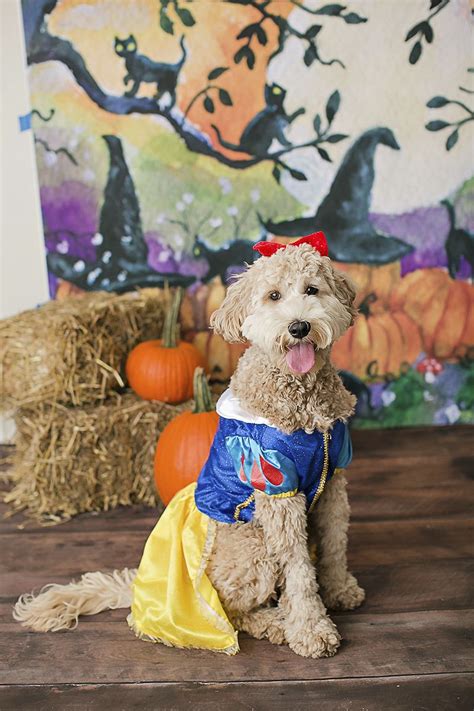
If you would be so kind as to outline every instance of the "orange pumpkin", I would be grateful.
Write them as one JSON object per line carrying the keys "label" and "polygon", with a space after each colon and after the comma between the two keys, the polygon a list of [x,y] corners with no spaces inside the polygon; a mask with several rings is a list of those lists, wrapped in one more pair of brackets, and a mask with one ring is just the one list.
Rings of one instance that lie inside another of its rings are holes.
{"label": "orange pumpkin", "polygon": [[194,344],[205,359],[206,369],[210,376],[212,382],[226,382],[230,379],[236,367],[238,360],[247,347],[247,344],[237,343],[228,343],[220,336],[210,331],[204,331],[196,334],[193,340]]}
{"label": "orange pumpkin", "polygon": [[193,393],[193,375],[196,367],[204,365],[204,358],[194,345],[177,339],[177,322],[182,296],[182,290],[177,288],[171,308],[167,312],[164,324],[162,339],[147,341],[138,345],[130,352],[126,364],[126,375],[131,388],[142,398],[148,400],[156,400],[173,403],[179,403],[191,398]]}
{"label": "orange pumpkin", "polygon": [[445,359],[461,354],[474,344],[474,286],[464,281],[451,279],[447,272],[439,268],[428,268],[414,271],[403,278],[392,294],[390,303],[393,309],[402,309],[420,328],[423,341],[423,348],[427,354],[439,359]]}
{"label": "orange pumpkin", "polygon": [[357,294],[355,303],[358,307],[369,294],[373,293],[377,296],[377,300],[372,306],[372,312],[374,313],[383,311],[389,302],[390,296],[400,280],[400,262],[396,261],[385,265],[378,266],[374,266],[362,264],[353,264],[333,262],[334,267],[338,270],[345,273],[352,278],[357,287]]}
{"label": "orange pumpkin", "polygon": [[217,275],[209,284],[209,290],[206,305],[206,324],[209,324],[212,313],[220,307],[226,295],[226,289],[222,282],[221,277]]}
{"label": "orange pumpkin", "polygon": [[211,445],[218,427],[218,416],[213,406],[209,389],[202,368],[197,368],[194,377],[194,385],[195,407],[193,411],[181,413],[166,426],[159,438],[154,461],[154,469],[155,483],[161,499],[166,506],[175,494],[190,483],[196,481],[202,468],[208,457]]}
{"label": "orange pumpkin", "polygon": [[421,339],[418,326],[402,311],[374,313],[369,306],[375,299],[375,295],[369,294],[359,308],[361,313],[353,326],[335,344],[332,351],[332,362],[340,369],[348,370],[363,379],[375,371],[380,376],[390,373],[399,374],[405,362],[411,364],[419,354],[421,349]]}

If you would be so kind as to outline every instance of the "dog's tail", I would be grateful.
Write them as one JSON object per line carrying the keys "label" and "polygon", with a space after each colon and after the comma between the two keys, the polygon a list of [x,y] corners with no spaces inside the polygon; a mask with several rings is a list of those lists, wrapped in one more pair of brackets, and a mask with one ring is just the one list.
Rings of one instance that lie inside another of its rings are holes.
{"label": "dog's tail", "polygon": [[77,627],[79,615],[93,615],[108,609],[128,608],[131,604],[131,585],[136,575],[136,569],[125,568],[121,570],[116,570],[111,573],[91,572],[84,574],[78,582],[72,582],[66,585],[52,584],[45,586],[37,595],[31,594],[22,595],[14,606],[13,617],[24,626],[34,631],[40,632],[57,631]]}

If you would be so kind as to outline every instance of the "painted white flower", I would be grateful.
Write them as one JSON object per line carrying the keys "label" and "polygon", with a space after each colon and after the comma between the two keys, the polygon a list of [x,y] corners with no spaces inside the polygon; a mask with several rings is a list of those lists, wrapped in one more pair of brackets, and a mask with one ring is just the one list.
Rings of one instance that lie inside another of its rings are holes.
{"label": "painted white flower", "polygon": [[163,263],[167,261],[170,257],[171,256],[169,251],[165,250],[161,252],[158,257],[158,262]]}
{"label": "painted white flower", "polygon": [[94,284],[96,280],[101,273],[103,271],[99,268],[96,268],[89,273],[86,280],[88,285],[90,286]]}
{"label": "painted white flower", "polygon": [[78,260],[73,266],[73,270],[76,272],[80,273],[80,272],[84,271],[85,267],[85,262],[82,260]]}
{"label": "painted white flower", "polygon": [[434,400],[435,399],[433,395],[433,394],[426,390],[426,391],[423,392],[423,397],[426,402],[430,402]]}
{"label": "painted white flower", "polygon": [[97,246],[103,243],[103,237],[101,233],[97,233],[92,237],[91,242],[94,246]]}
{"label": "painted white flower", "polygon": [[132,236],[130,235],[122,235],[121,239],[121,243],[126,245],[131,243],[132,241]]}
{"label": "painted white flower", "polygon": [[230,216],[237,216],[239,212],[239,211],[238,207],[234,205],[235,206],[230,206],[227,210],[227,214]]}
{"label": "painted white flower", "polygon": [[212,228],[216,228],[220,227],[223,223],[223,222],[222,218],[218,217],[214,217],[209,220],[209,223]]}
{"label": "painted white flower", "polygon": [[160,213],[155,219],[155,223],[159,225],[164,224],[166,220],[166,216],[164,213]]}
{"label": "painted white flower", "polygon": [[186,206],[185,205],[182,201],[178,201],[176,204],[176,208],[179,212],[183,212],[184,211]]}
{"label": "painted white flower", "polygon": [[459,407],[454,403],[445,408],[445,413],[448,420],[449,424],[452,424],[456,422],[459,418],[461,413]]}
{"label": "painted white flower", "polygon": [[260,199],[261,195],[259,190],[257,189],[255,189],[251,191],[250,196],[251,200],[253,203],[257,203]]}
{"label": "painted white flower", "polygon": [[389,406],[391,403],[395,401],[396,397],[395,393],[392,391],[388,390],[384,390],[381,396],[381,399],[384,406],[385,407]]}
{"label": "painted white flower", "polygon": [[194,199],[194,195],[191,193],[185,193],[182,195],[182,199],[185,204],[190,205],[193,203]]}
{"label": "painted white flower", "polygon": [[220,177],[222,178],[219,178],[219,183],[221,187],[222,193],[225,195],[231,192],[232,192],[232,184],[230,180],[224,177]]}
{"label": "painted white flower", "polygon": [[102,256],[102,262],[106,264],[108,264],[109,263],[112,256],[112,252],[107,250],[107,251],[104,252]]}
{"label": "painted white flower", "polygon": [[127,272],[124,270],[123,270],[117,274],[117,279],[119,282],[123,282],[125,281],[127,276]]}
{"label": "painted white flower", "polygon": [[429,370],[427,371],[426,372],[424,378],[426,383],[430,384],[434,383],[436,379],[436,375],[433,371]]}
{"label": "painted white flower", "polygon": [[47,151],[44,155],[44,160],[47,166],[52,166],[56,164],[57,160],[57,156],[54,152],[50,151]]}
{"label": "painted white flower", "polygon": [[69,245],[67,241],[63,240],[57,244],[56,248],[58,253],[64,254],[68,253],[69,249]]}
{"label": "painted white flower", "polygon": [[104,278],[101,283],[101,285],[105,287],[110,285],[110,279],[108,278]]}

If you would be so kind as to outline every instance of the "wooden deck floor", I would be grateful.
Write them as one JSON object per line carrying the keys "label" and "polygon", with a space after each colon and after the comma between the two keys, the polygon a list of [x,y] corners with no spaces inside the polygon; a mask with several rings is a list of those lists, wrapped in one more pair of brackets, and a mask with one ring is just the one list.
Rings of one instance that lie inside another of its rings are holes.
{"label": "wooden deck floor", "polygon": [[0,603],[1,607],[0,664],[0,708],[4,711],[20,709],[115,709],[275,709],[361,710],[422,709],[433,710],[472,709],[474,703],[473,664],[473,509],[474,487],[473,429],[462,427],[354,433],[355,459],[350,471],[350,489],[353,514],[350,541],[350,563],[367,592],[367,601],[359,611],[334,616],[345,641],[333,659],[304,660],[287,649],[241,635],[241,653],[232,658],[198,651],[181,651],[138,641],[127,628],[123,609],[83,620],[76,631],[58,634],[29,634],[11,619],[11,607],[18,594],[51,582],[66,582],[85,571],[136,565],[148,532],[155,523],[153,511],[139,508],[118,510],[101,516],[85,515],[57,528],[42,528],[30,523],[20,530],[23,517],[0,521]]}

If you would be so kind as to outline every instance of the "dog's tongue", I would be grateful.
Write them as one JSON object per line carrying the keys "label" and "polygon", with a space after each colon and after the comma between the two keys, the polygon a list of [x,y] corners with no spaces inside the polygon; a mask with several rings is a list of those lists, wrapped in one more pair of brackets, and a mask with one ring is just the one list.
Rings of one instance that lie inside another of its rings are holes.
{"label": "dog's tongue", "polygon": [[294,372],[302,374],[308,372],[313,366],[315,362],[315,354],[313,345],[307,342],[303,342],[295,345],[290,348],[286,355],[286,360],[289,367]]}

